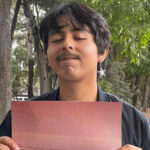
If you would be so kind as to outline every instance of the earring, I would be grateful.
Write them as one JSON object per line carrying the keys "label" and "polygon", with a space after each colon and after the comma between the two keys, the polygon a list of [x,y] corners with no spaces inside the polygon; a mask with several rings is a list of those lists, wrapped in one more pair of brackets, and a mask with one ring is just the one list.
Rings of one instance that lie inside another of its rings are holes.
{"label": "earring", "polygon": [[98,73],[100,78],[104,77],[105,76],[106,76],[105,72],[107,71],[103,69],[101,63],[99,63],[99,69]]}

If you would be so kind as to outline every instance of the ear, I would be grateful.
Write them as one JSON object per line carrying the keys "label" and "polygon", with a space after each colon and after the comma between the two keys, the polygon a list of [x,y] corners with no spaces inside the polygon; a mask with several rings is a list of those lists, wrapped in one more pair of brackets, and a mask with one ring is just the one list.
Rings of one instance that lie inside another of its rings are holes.
{"label": "ear", "polygon": [[109,50],[109,48],[106,48],[103,54],[99,54],[98,58],[98,62],[101,63],[105,60],[108,54]]}

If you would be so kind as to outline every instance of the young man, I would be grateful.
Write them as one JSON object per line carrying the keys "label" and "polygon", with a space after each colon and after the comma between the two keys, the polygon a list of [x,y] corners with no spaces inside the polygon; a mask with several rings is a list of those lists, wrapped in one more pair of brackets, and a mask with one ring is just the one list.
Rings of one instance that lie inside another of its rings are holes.
{"label": "young man", "polygon": [[[114,96],[101,91],[97,84],[97,67],[99,63],[103,63],[108,53],[110,45],[110,38],[108,26],[104,18],[99,14],[93,10],[83,5],[76,2],[72,2],[67,4],[61,4],[58,8],[53,11],[46,17],[43,20],[40,27],[40,35],[45,47],[45,50],[47,53],[49,64],[52,68],[58,75],[60,84],[60,88],[56,90],[38,97],[34,98],[34,100],[56,100],[67,101],[71,100],[76,101],[93,101],[122,102],[123,107],[122,110],[122,146],[119,150],[138,150],[142,149],[146,150],[150,150],[150,126],[148,120],[137,110],[132,106],[120,100]],[[11,112],[9,112],[5,119],[0,127],[0,150],[17,149],[18,147],[16,143],[11,138]]]}

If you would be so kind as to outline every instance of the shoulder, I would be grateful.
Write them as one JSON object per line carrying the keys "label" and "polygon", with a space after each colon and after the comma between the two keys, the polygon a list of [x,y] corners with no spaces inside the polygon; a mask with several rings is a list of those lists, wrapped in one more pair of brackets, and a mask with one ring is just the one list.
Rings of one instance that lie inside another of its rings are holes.
{"label": "shoulder", "polygon": [[[107,99],[104,101],[113,102],[121,102],[122,104],[122,111],[123,115],[129,115],[130,113],[130,116],[127,116],[129,119],[131,115],[134,116],[137,122],[137,120],[144,121],[145,123],[145,119],[147,122],[147,120],[144,114],[134,107],[134,106],[123,100],[118,98],[118,97],[108,93],[102,91],[102,94],[105,99]],[[134,119],[133,117],[132,119]]]}
{"label": "shoulder", "polygon": [[41,95],[33,98],[30,100],[37,101],[35,100],[41,101],[39,100],[43,101],[42,100],[48,101],[46,100],[57,100],[57,99],[59,92],[59,88],[57,89],[52,91]]}
{"label": "shoulder", "polygon": [[102,96],[107,100],[104,101],[113,102],[121,102],[122,104],[122,139],[123,145],[126,144],[130,144],[135,145],[141,147],[146,150],[148,150],[149,144],[147,143],[150,143],[150,124],[149,120],[145,117],[145,115],[133,106],[130,104],[118,98],[118,97],[108,93],[104,92],[102,92]]}
{"label": "shoulder", "polygon": [[11,137],[11,111],[9,111],[3,121],[1,125],[0,126],[0,136],[7,136]]}

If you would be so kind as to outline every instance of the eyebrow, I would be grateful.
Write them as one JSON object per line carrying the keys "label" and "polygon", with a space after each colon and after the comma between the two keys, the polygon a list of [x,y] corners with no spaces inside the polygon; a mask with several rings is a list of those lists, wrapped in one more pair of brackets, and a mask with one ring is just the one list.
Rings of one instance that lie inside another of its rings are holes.
{"label": "eyebrow", "polygon": [[[73,27],[71,30],[71,32],[84,31],[90,33],[90,31],[89,30],[85,28]],[[49,32],[49,34],[50,36],[56,34],[63,34],[64,32],[60,29],[61,30],[54,29],[53,30]]]}

